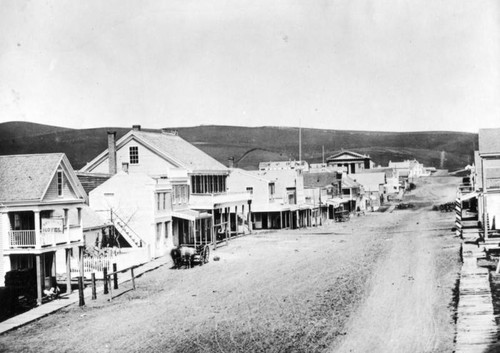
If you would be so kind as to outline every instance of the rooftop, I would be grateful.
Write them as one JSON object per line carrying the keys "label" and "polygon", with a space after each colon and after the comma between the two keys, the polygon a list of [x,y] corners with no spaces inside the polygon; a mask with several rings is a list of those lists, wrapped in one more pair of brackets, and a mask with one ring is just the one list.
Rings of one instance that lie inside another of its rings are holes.
{"label": "rooftop", "polygon": [[6,202],[19,201],[33,201],[42,199],[47,188],[53,177],[55,172],[64,156],[64,153],[52,153],[50,154],[37,154],[0,156],[0,201]]}

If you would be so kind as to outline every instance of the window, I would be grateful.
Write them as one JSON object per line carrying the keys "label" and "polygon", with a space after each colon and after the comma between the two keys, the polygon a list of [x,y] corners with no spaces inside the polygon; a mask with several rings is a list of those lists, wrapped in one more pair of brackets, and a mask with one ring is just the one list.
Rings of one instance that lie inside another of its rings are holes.
{"label": "window", "polygon": [[169,235],[169,222],[165,222],[164,225],[164,238],[167,239],[168,239]]}
{"label": "window", "polygon": [[156,244],[158,245],[160,243],[162,232],[163,224],[161,223],[157,223],[156,226]]}
{"label": "window", "polygon": [[252,194],[253,194],[253,187],[246,187],[246,189],[247,193]]}
{"label": "window", "polygon": [[173,204],[185,204],[189,202],[189,190],[188,185],[174,185],[173,188]]}
{"label": "window", "polygon": [[130,147],[129,148],[129,152],[130,164],[139,164],[139,159],[138,146],[132,146]]}
{"label": "window", "polygon": [[167,209],[167,193],[165,192],[158,192],[160,193],[156,193],[156,208],[158,211]]}
{"label": "window", "polygon": [[[226,175],[192,175],[191,178],[191,192],[197,194],[212,194],[222,193],[226,192]],[[186,194],[190,190],[186,189]]]}
{"label": "window", "polygon": [[62,171],[58,171],[57,174],[57,192],[58,196],[63,196],[63,173]]}
{"label": "window", "polygon": [[294,188],[287,188],[288,202],[290,204],[296,204],[296,189]]}
{"label": "window", "polygon": [[274,199],[275,189],[275,184],[273,183],[269,183],[268,188],[269,186],[269,198],[270,200]]}

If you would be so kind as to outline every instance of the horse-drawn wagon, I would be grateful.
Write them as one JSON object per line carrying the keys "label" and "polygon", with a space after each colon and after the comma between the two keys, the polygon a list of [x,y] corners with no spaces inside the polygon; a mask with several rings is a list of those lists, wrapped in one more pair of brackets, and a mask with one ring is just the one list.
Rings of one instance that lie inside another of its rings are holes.
{"label": "horse-drawn wagon", "polygon": [[196,232],[191,242],[184,243],[175,248],[171,252],[171,256],[174,264],[174,268],[179,268],[183,266],[190,268],[195,264],[202,265],[209,262],[210,250],[210,244],[211,242],[206,235],[202,236],[203,233]]}
{"label": "horse-drawn wagon", "polygon": [[340,222],[344,222],[349,220],[350,216],[350,212],[341,208],[341,209],[338,210],[334,212],[334,215],[335,221]]}

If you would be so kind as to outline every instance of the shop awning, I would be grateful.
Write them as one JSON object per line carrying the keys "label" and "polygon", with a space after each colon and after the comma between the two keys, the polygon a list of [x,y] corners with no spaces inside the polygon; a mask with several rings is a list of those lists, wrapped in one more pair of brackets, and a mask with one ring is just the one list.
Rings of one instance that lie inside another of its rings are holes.
{"label": "shop awning", "polygon": [[459,198],[460,201],[465,201],[473,198],[477,198],[479,196],[479,192],[471,192],[473,193],[469,193],[461,195]]}
{"label": "shop awning", "polygon": [[327,200],[326,199],[326,204],[331,205],[335,208],[339,207],[340,205],[340,204],[349,202],[349,199],[337,198],[332,198]]}
{"label": "shop awning", "polygon": [[204,212],[195,211],[195,210],[186,209],[184,210],[177,210],[172,212],[172,217],[180,218],[183,219],[191,221],[194,221],[198,219],[212,218],[211,214]]}

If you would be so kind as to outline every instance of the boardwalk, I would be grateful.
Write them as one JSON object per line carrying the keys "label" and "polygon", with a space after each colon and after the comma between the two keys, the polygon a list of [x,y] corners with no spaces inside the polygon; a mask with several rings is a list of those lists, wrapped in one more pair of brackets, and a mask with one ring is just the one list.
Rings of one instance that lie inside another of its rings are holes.
{"label": "boardwalk", "polygon": [[493,308],[489,279],[488,269],[477,266],[477,257],[485,254],[476,245],[470,244],[464,244],[463,251],[463,257],[464,261],[460,278],[460,297],[457,316],[457,328],[456,353],[465,353],[486,352],[490,346],[498,340],[498,335]]}

